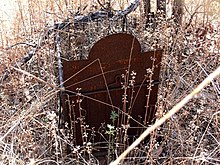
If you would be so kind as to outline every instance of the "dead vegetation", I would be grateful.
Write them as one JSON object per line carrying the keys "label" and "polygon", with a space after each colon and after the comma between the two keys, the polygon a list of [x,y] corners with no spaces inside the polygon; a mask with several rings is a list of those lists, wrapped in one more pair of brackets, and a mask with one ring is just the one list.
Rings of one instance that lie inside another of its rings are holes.
{"label": "dead vegetation", "polygon": [[[58,128],[60,108],[59,97],[60,88],[56,44],[56,34],[61,31],[67,42],[61,42],[62,48],[66,53],[61,57],[66,60],[86,58],[92,45],[101,38],[110,34],[121,32],[126,32],[132,34],[138,38],[144,51],[161,48],[164,50],[161,72],[160,90],[158,94],[157,112],[156,117],[160,118],[188,94],[211,73],[220,65],[220,38],[219,1],[212,1],[208,0],[203,3],[199,2],[195,4],[190,2],[185,5],[182,20],[182,25],[177,24],[174,17],[164,18],[160,12],[153,22],[145,24],[144,7],[142,1],[138,8],[127,16],[126,20],[103,19],[98,21],[88,22],[82,26],[71,25],[66,28],[55,29],[48,36],[48,29],[59,23],[73,22],[75,17],[81,15],[87,15],[92,12],[98,11],[103,7],[96,1],[51,1],[44,2],[36,1],[29,1],[25,4],[18,0],[18,12],[8,35],[6,25],[2,23],[2,28],[0,46],[0,73],[1,77],[0,92],[0,164],[100,164],[109,163],[119,156],[121,152],[113,139],[107,158],[99,159],[93,153],[93,145],[89,142],[82,146],[74,146],[71,140],[71,136],[67,130]],[[216,78],[177,113],[150,135],[150,140],[142,143],[127,156],[123,164],[220,164],[220,107],[220,79]],[[122,0],[118,2],[114,1],[111,5],[112,9],[123,9],[129,4]],[[117,128],[108,127],[109,139],[119,138],[115,132]],[[30,57],[31,50],[35,53],[29,60],[25,61],[24,56]],[[67,153],[67,145],[73,152]]]}

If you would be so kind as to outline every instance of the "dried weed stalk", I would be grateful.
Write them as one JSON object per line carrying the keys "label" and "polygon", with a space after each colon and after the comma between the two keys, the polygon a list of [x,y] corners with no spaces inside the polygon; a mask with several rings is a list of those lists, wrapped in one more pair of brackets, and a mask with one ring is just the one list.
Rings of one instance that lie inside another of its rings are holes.
{"label": "dried weed stalk", "polygon": [[[165,18],[161,11],[157,13],[157,17],[150,17],[151,21],[146,24],[146,19],[143,13],[144,7],[141,1],[140,8],[125,18],[115,19],[104,19],[77,25],[71,25],[55,31],[49,31],[50,27],[58,22],[70,22],[80,15],[85,15],[98,10],[102,7],[123,8],[128,4],[123,1],[112,1],[111,7],[98,1],[93,3],[79,0],[71,1],[57,1],[49,0],[44,2],[31,0],[25,5],[21,0],[17,2],[18,10],[12,29],[8,29],[9,36],[3,29],[0,37],[0,74],[4,75],[7,71],[7,77],[3,82],[1,78],[0,91],[0,164],[104,164],[104,160],[98,160],[93,154],[93,142],[86,138],[87,126],[82,120],[82,132],[85,136],[85,146],[74,146],[73,132],[63,129],[58,130],[59,114],[59,103],[58,92],[63,90],[59,83],[56,43],[57,33],[62,34],[63,39],[61,43],[62,53],[62,60],[85,59],[92,45],[102,37],[119,32],[127,32],[138,38],[144,51],[161,48],[164,50],[160,81],[161,79],[160,89],[158,96],[156,119],[160,118],[177,103],[182,99],[220,65],[220,35],[219,2],[207,0],[205,5],[199,1],[196,5],[188,3],[185,5],[182,25],[177,24],[174,18]],[[160,127],[152,133],[150,140],[139,144],[124,160],[124,164],[220,164],[219,140],[220,120],[219,110],[220,104],[220,79],[216,78],[207,86],[192,100]],[[111,161],[119,156],[125,146],[111,141],[111,145],[115,152],[107,161]],[[115,128],[115,142],[120,142],[120,128]],[[26,54],[34,49],[34,55]],[[6,30],[6,25],[1,22],[2,28]],[[71,150],[71,155],[67,150],[67,145]],[[25,54],[28,60],[23,59]]]}

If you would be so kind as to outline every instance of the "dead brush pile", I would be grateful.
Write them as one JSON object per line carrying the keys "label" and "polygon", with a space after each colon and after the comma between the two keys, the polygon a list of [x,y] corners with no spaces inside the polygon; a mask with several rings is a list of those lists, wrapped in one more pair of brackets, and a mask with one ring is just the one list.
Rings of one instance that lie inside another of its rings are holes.
{"label": "dead brush pile", "polygon": [[[50,26],[43,27],[45,23],[60,21],[65,22],[72,21],[77,7],[72,4],[56,4],[51,1],[47,3],[51,8],[48,19],[44,16],[44,22],[38,18],[40,9],[33,10],[30,16],[36,19],[25,29],[21,23],[29,20],[19,15],[20,22],[14,22],[20,25],[15,27],[13,35],[17,34],[12,41],[8,39],[9,44],[2,45],[0,51],[0,71],[1,75],[0,94],[0,164],[101,164],[90,151],[90,147],[72,146],[68,133],[58,129],[59,115],[59,77],[56,51],[55,46],[57,31],[53,31],[49,36],[45,35],[42,41],[41,37]],[[144,50],[154,50],[160,48],[164,50],[160,79],[161,83],[158,95],[157,111],[156,118],[160,118],[182,99],[220,65],[220,22],[219,17],[209,16],[209,12],[204,11],[202,16],[198,14],[195,7],[194,14],[188,11],[186,6],[182,25],[177,24],[174,18],[165,19],[162,15],[157,17],[153,23],[144,24],[143,4],[138,9],[127,17],[126,24],[122,24],[123,20],[112,20],[106,19],[95,22],[90,22],[82,27],[71,27],[67,29],[60,29],[71,42],[71,51],[61,58],[70,59],[86,58],[91,46],[101,38],[110,34],[126,31],[132,34],[138,38]],[[126,159],[126,163],[131,164],[220,164],[220,77],[213,81],[193,99],[169,120],[151,134],[150,141],[140,144]],[[82,10],[80,14],[87,14],[100,8],[100,4],[89,4],[87,10]],[[37,52],[25,64],[23,57],[33,50]],[[66,151],[67,144],[75,152],[68,156]],[[62,43],[65,50],[66,44]],[[107,162],[113,161],[109,158]],[[37,5],[33,3],[28,5]],[[67,8],[73,6],[75,8]]]}

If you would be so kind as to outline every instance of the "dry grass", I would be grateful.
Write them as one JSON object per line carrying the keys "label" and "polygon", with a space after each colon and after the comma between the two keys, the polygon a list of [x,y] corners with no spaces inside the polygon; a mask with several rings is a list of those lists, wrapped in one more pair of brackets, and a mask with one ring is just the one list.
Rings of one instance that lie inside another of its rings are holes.
{"label": "dry grass", "polygon": [[[96,11],[101,8],[98,3],[86,2],[78,0],[72,1],[28,1],[29,3],[19,0],[16,5],[18,10],[16,18],[9,29],[5,23],[1,22],[2,30],[0,34],[0,75],[4,75],[5,69],[10,70],[9,76],[5,81],[1,81],[0,88],[0,164],[98,164],[98,160],[90,152],[90,146],[72,146],[67,132],[58,129],[59,97],[58,99],[59,83],[54,37],[50,37],[36,53],[29,62],[14,69],[15,65],[32,47],[22,44],[11,47],[15,44],[26,42],[30,43],[39,42],[39,34],[43,33],[45,29],[56,22],[60,22],[70,18],[69,22],[73,17],[74,11],[80,10],[82,14],[87,14],[92,11]],[[167,20],[161,17],[156,20],[157,24],[156,28],[150,25],[145,29],[142,5],[133,13],[128,16],[128,22],[132,22],[136,18],[138,27],[134,28],[133,24],[129,23],[126,30],[137,37],[145,50],[151,50],[160,47],[164,49],[163,59],[160,80],[161,78],[160,90],[158,95],[157,112],[157,119],[161,118],[164,114],[180,101],[220,65],[220,37],[219,2],[207,0],[205,4],[200,1],[196,4],[189,1],[184,11],[183,22],[181,26],[176,25],[172,18]],[[220,93],[220,78],[216,78],[177,113],[169,120],[151,134],[150,142],[141,144],[131,152],[124,161],[125,164],[220,164]],[[112,33],[121,32],[121,21],[113,22],[107,20],[97,23],[89,23],[84,30],[73,28],[67,34],[72,36],[71,40],[72,54],[66,54],[63,58],[73,59],[78,57],[79,53],[85,56],[93,44],[102,37]],[[114,3],[114,8],[123,8],[128,4],[122,0]],[[70,155],[65,152],[68,143],[74,152]],[[87,39],[82,45],[78,41],[83,38]],[[117,156],[122,152],[116,150]],[[204,29],[208,32],[203,35]],[[108,162],[113,160],[109,157]],[[186,27],[190,21],[190,26]]]}

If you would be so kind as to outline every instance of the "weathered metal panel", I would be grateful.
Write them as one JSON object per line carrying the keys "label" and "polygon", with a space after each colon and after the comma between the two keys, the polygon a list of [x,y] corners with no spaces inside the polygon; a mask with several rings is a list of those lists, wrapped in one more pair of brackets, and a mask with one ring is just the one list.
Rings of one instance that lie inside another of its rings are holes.
{"label": "weathered metal panel", "polygon": [[[100,141],[102,137],[97,133],[100,129],[102,123],[109,124],[111,123],[110,116],[112,110],[116,111],[119,115],[119,119],[115,124],[120,127],[123,123],[125,126],[129,114],[134,119],[130,119],[130,127],[128,130],[128,135],[133,136],[137,134],[137,127],[142,127],[135,120],[143,124],[149,123],[153,119],[155,112],[155,106],[157,99],[158,83],[159,79],[160,63],[162,54],[161,50],[150,52],[141,52],[141,46],[137,39],[131,35],[127,34],[113,34],[98,41],[92,48],[89,54],[89,60],[71,61],[63,61],[63,66],[64,86],[67,91],[66,94],[66,100],[68,95],[72,105],[70,109],[68,100],[63,104],[64,112],[67,121],[72,124],[72,128],[74,128],[75,134],[75,143],[80,144],[85,141],[82,138],[81,125],[89,125],[89,128],[94,128],[96,132],[96,137],[92,140],[96,141]],[[126,70],[131,72],[133,70],[136,74],[134,89],[130,88],[127,89],[127,98],[128,102],[125,107],[123,104],[122,99],[124,92],[122,85],[126,81],[122,78],[122,74],[126,74]],[[148,79],[146,70],[149,68],[153,70],[151,87]],[[81,88],[80,92],[81,96],[76,96],[77,88]],[[132,101],[132,110],[129,110],[129,106]],[[150,95],[149,100],[148,101],[146,95]],[[79,99],[83,100],[79,104]],[[86,119],[79,120],[84,117]],[[148,105],[146,109],[147,102]]]}

